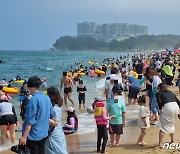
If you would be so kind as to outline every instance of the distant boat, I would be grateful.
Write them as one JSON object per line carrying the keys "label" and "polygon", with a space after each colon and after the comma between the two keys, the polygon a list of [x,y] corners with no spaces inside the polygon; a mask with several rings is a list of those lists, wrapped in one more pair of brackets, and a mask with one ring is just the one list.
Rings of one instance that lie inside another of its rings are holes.
{"label": "distant boat", "polygon": [[51,68],[46,68],[46,71],[53,71],[53,69]]}

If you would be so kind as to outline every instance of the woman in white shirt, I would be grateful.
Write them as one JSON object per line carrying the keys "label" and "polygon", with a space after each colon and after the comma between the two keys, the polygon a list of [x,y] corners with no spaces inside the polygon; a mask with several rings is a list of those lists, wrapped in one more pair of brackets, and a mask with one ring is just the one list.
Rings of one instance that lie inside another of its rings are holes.
{"label": "woman in white shirt", "polygon": [[17,121],[17,118],[14,107],[11,103],[8,102],[8,97],[6,95],[2,95],[0,98],[0,109],[1,121],[0,125],[1,131],[1,144],[5,144],[6,140],[6,135],[8,126],[9,126],[10,136],[11,142],[14,143],[15,141],[15,129]]}

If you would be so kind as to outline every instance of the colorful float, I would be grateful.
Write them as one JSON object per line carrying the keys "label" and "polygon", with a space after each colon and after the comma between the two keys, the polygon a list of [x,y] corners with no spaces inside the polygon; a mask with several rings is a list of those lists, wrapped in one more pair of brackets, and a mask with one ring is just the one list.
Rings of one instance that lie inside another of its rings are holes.
{"label": "colorful float", "polygon": [[16,80],[12,83],[17,84],[23,84],[24,82],[24,80]]}
{"label": "colorful float", "polygon": [[97,69],[96,71],[95,69],[95,73],[98,75],[105,75],[105,72],[101,70]]}
{"label": "colorful float", "polygon": [[78,72],[77,75],[85,76],[87,74],[83,72]]}
{"label": "colorful float", "polygon": [[15,87],[10,87],[4,86],[2,90],[3,90],[3,92],[10,94],[18,94],[19,92],[19,88]]}
{"label": "colorful float", "polygon": [[131,72],[130,70],[129,75],[133,75],[134,78],[138,79],[138,74],[136,72],[132,71]]}

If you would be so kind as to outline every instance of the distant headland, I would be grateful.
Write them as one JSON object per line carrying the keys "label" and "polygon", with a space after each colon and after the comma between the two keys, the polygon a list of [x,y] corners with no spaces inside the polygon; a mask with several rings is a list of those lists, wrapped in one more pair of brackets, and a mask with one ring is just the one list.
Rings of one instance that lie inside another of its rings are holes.
{"label": "distant headland", "polygon": [[101,41],[94,38],[90,36],[76,36],[78,37],[70,36],[63,36],[56,40],[57,41],[53,44],[53,48],[51,48],[51,50],[55,50],[72,51],[80,51],[89,50],[108,51],[122,51],[127,50],[133,51],[152,50],[160,50],[166,48],[172,49],[176,49],[180,48],[180,35],[142,35],[140,36],[130,37],[126,39],[122,40],[120,40],[114,39],[109,42]]}
{"label": "distant headland", "polygon": [[94,22],[88,22],[86,21],[81,23],[77,23],[77,36],[63,36],[56,40],[57,41],[53,44],[53,48],[50,49],[52,50],[75,51],[93,50],[104,51],[132,51],[153,50],[160,50],[166,48],[175,49],[180,47],[180,35],[148,35],[148,26],[134,24],[120,23],[107,23],[101,24],[101,25]]}

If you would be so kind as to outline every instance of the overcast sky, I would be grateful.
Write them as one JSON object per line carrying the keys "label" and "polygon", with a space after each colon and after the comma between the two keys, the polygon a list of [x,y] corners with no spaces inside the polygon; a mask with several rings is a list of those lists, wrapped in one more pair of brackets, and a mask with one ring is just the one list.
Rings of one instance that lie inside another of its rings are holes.
{"label": "overcast sky", "polygon": [[0,0],[0,49],[6,50],[10,49],[25,50],[38,50],[49,49],[53,44],[60,36],[67,35],[76,35],[76,25],[78,22],[89,21],[95,22],[99,24],[106,23],[123,23],[136,24],[148,26],[149,30],[149,34],[176,34],[180,35],[180,15],[179,10],[180,4],[180,0]]}

